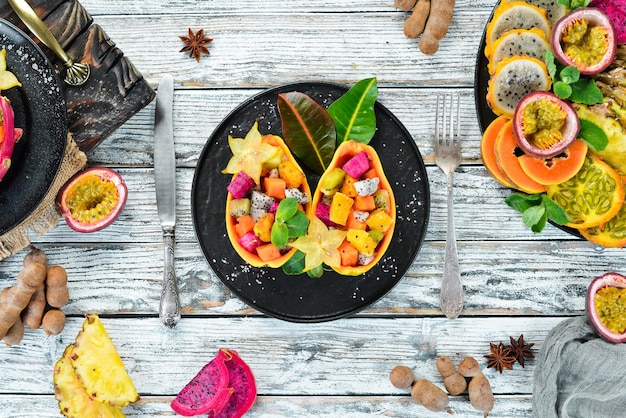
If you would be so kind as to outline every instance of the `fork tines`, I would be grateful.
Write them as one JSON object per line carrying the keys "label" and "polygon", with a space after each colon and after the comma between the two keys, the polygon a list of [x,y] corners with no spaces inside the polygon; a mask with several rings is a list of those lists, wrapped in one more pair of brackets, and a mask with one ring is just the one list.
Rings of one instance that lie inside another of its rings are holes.
{"label": "fork tines", "polygon": [[[446,137],[449,137],[450,141],[448,145],[452,145],[452,142],[456,140],[460,141],[460,96],[456,93],[447,93],[443,94],[438,94],[436,98],[436,111],[435,116],[436,120],[435,129],[435,145],[444,145],[446,142]],[[454,124],[456,118],[456,131]],[[440,122],[440,110],[442,114]],[[440,136],[440,126],[442,131]]]}

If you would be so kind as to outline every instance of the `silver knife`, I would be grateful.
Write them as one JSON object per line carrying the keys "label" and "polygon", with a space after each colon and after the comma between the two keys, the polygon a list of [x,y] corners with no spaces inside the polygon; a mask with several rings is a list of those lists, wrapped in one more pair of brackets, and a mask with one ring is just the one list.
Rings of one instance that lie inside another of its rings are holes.
{"label": "silver knife", "polygon": [[154,131],[154,165],[158,216],[163,230],[164,248],[164,271],[163,284],[160,302],[159,315],[164,325],[171,328],[177,324],[181,317],[180,303],[174,265],[175,228],[176,220],[176,200],[175,157],[172,114],[173,104],[173,79],[171,75],[165,74],[160,82],[157,90]]}

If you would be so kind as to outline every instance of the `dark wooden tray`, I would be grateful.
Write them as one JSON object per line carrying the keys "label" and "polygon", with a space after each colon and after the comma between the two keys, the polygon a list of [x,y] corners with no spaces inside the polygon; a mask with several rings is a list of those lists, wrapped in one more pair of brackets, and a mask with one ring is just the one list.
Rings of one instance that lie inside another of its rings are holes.
{"label": "dark wooden tray", "polygon": [[[91,65],[91,76],[83,86],[74,87],[61,82],[67,105],[68,128],[80,149],[87,153],[93,149],[122,124],[153,100],[155,92],[99,25],[93,23],[93,19],[81,4],[75,0],[29,0],[29,4],[44,21],[72,59],[87,62]],[[62,62],[26,28],[7,3],[0,4],[0,16],[19,27],[37,43],[59,73],[63,75],[64,67]]]}

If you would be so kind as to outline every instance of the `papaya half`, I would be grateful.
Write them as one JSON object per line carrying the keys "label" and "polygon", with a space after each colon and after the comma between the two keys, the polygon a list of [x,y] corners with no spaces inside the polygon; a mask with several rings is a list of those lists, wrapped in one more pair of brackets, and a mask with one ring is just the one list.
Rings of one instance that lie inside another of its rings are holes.
{"label": "papaya half", "polygon": [[[275,135],[260,135],[256,123],[244,139],[229,138],[229,143],[234,154],[229,167],[237,167],[233,170],[226,169],[222,172],[233,174],[231,182],[228,187],[225,216],[227,234],[234,249],[243,260],[254,267],[263,267],[280,268],[297,250],[287,246],[280,248],[272,243],[272,229],[278,204],[286,198],[295,198],[298,203],[297,210],[303,212],[308,218],[311,205],[311,191],[304,173],[282,138]],[[255,178],[258,172],[258,180]]]}
{"label": "papaya half", "polygon": [[341,143],[337,148],[327,170],[322,175],[314,194],[311,209],[317,217],[329,227],[346,231],[346,238],[339,248],[341,259],[341,266],[331,266],[339,275],[356,276],[365,273],[378,263],[385,253],[392,239],[396,221],[396,207],[393,191],[386,177],[379,157],[373,147],[357,141],[350,140]]}

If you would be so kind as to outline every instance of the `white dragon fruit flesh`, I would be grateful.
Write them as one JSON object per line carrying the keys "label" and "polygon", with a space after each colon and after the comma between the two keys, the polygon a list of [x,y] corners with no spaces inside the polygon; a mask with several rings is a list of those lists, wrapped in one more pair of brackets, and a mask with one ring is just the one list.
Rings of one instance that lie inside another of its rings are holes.
{"label": "white dragon fruit flesh", "polygon": [[379,184],[380,180],[377,176],[372,178],[369,178],[357,181],[353,183],[354,188],[359,196],[369,196],[374,194],[378,189]]}
{"label": "white dragon fruit flesh", "polygon": [[285,189],[285,194],[286,198],[295,198],[298,202],[298,203],[303,205],[307,203],[308,203],[309,200],[307,195],[303,192],[296,188],[289,188]]}

